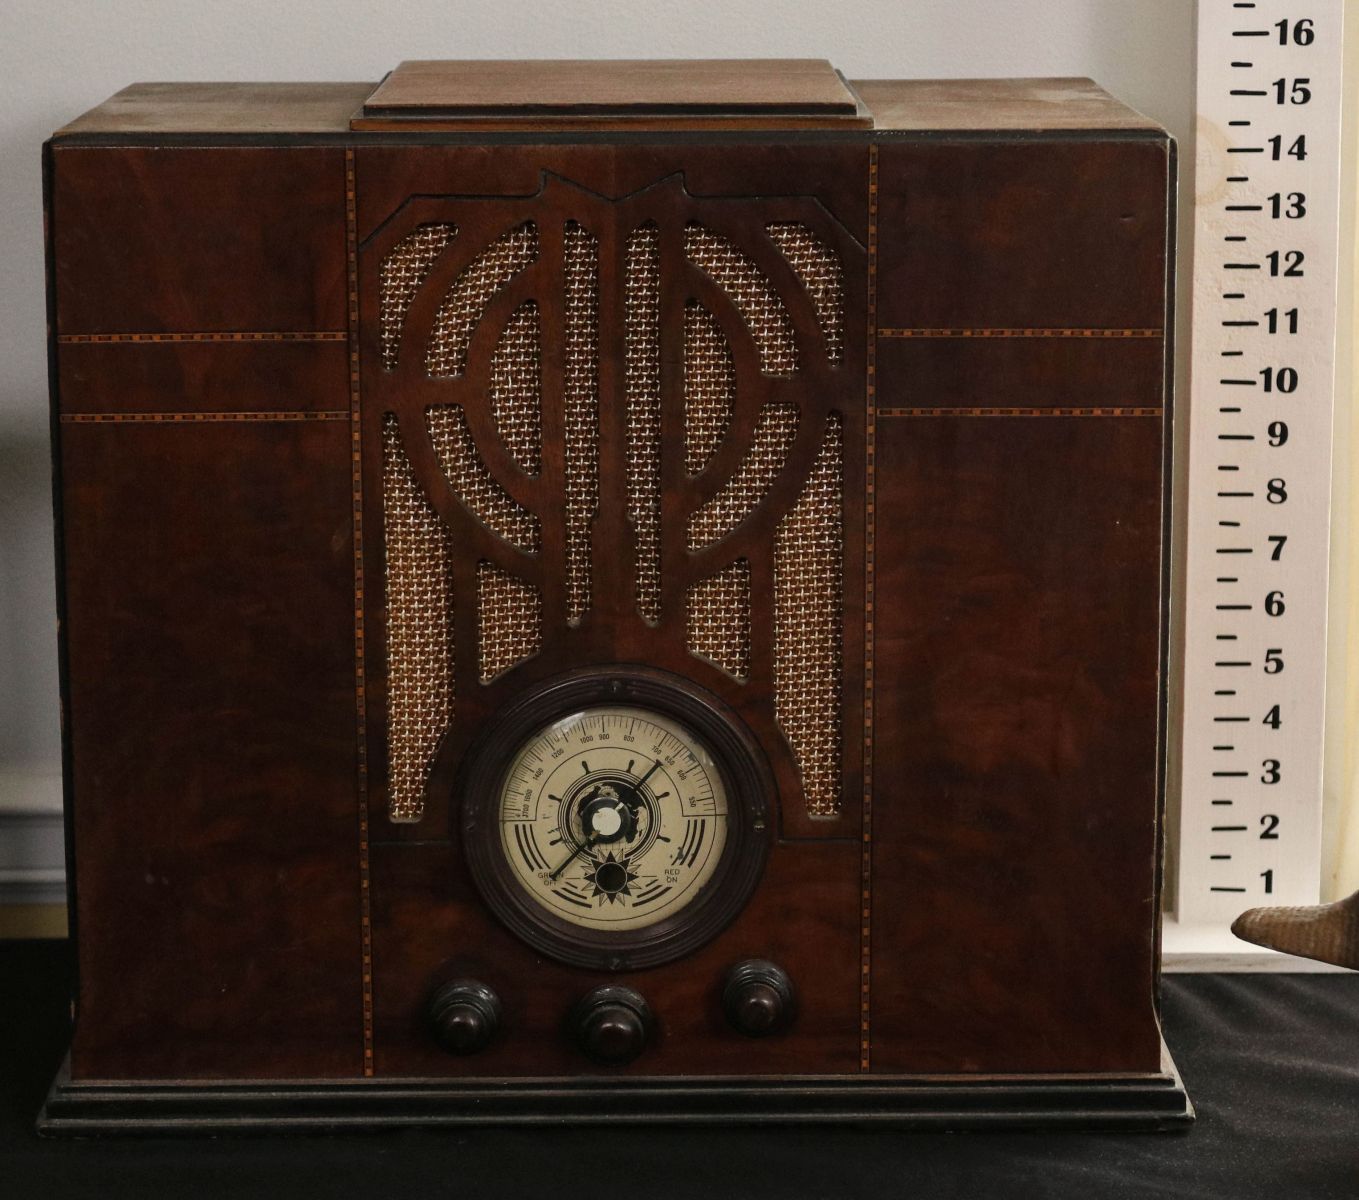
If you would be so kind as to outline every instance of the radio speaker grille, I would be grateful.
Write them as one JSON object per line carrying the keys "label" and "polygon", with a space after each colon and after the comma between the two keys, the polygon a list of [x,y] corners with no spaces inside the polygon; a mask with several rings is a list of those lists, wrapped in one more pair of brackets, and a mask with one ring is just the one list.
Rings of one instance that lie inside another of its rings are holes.
{"label": "radio speaker grille", "polygon": [[448,532],[419,487],[404,450],[396,418],[390,414],[383,420],[383,490],[386,598],[388,764],[389,812],[393,820],[418,820],[424,807],[424,790],[432,757],[452,718],[454,666],[453,593],[450,571],[452,549]]}
{"label": "radio speaker grille", "polygon": [[526,474],[537,475],[541,468],[542,438],[541,407],[541,337],[538,306],[529,300],[517,310],[507,325],[491,361],[490,372],[490,401],[498,432],[515,462]]}
{"label": "radio speaker grille", "polygon": [[790,375],[797,369],[798,359],[792,324],[785,307],[765,275],[751,259],[721,236],[696,223],[690,223],[686,229],[686,252],[690,260],[726,291],[752,333],[758,349],[763,373],[776,376]]}
{"label": "radio speaker grille", "polygon": [[701,472],[727,435],[735,402],[736,378],[730,350],[722,330],[715,318],[697,302],[691,300],[686,303],[685,321],[684,388],[686,437],[685,454],[687,472],[692,476]]}
{"label": "radio speaker grille", "polygon": [[653,623],[659,619],[660,589],[660,465],[661,443],[660,324],[660,265],[659,230],[650,222],[633,231],[626,249],[625,315],[625,369],[628,427],[628,514],[634,530],[636,561],[635,603],[641,616]]}
{"label": "radio speaker grille", "polygon": [[[754,251],[693,220],[683,226],[684,253],[727,297],[749,332],[755,396],[738,396],[737,356],[710,298],[685,297],[682,334],[682,439],[662,447],[662,288],[684,286],[661,278],[661,230],[650,221],[633,230],[625,246],[622,285],[627,510],[635,541],[637,612],[649,622],[660,622],[662,538],[678,538],[692,553],[719,543],[748,520],[768,521],[769,543],[688,587],[683,634],[689,650],[744,683],[750,679],[757,638],[771,639],[773,710],[799,768],[810,812],[834,814],[840,795],[844,519],[842,418],[831,413],[817,458],[794,505],[777,517],[760,515],[810,411],[778,394],[819,348],[798,343],[787,303],[766,272],[772,248],[789,264],[780,286],[795,278],[813,307],[831,367],[845,358],[845,284],[840,258],[803,224],[782,222],[748,227],[767,249]],[[542,554],[545,526],[560,521],[564,544],[566,621],[577,625],[592,604],[592,533],[600,495],[600,245],[584,224],[564,219],[555,286],[563,288],[558,335],[564,500],[555,514],[526,510],[490,471],[477,443],[490,430],[525,476],[538,477],[544,468],[544,319],[538,300],[524,299],[507,319],[489,362],[487,395],[473,400],[450,388],[449,401],[424,408],[425,428],[451,494],[478,522],[523,554]],[[407,457],[398,420],[390,413],[382,421],[390,813],[398,821],[420,817],[429,770],[455,704],[452,565],[458,547],[422,491]],[[472,336],[493,298],[541,256],[539,226],[526,220],[480,250],[447,288],[429,329],[421,365],[430,378],[465,378]],[[464,682],[489,681],[543,649],[546,634],[543,592],[498,562],[480,559],[462,619],[474,619],[476,665],[463,665]],[[421,225],[396,244],[379,267],[381,363],[395,373],[410,305],[460,231],[451,223]],[[671,530],[662,529],[662,457],[676,452],[691,479],[706,470],[731,434],[739,401],[760,404],[752,438],[739,464],[710,499]],[[772,587],[773,630],[753,630],[753,586]]]}
{"label": "radio speaker grille", "polygon": [[541,538],[539,519],[515,501],[489,472],[475,444],[461,405],[432,405],[426,412],[427,426],[440,466],[452,489],[464,506],[484,524],[522,551],[537,551]]}
{"label": "radio speaker grille", "polygon": [[690,521],[689,544],[691,550],[697,550],[728,534],[752,513],[767,493],[786,460],[797,433],[800,415],[798,407],[790,403],[772,403],[762,408],[749,451],[734,475],[712,499],[695,513]]}
{"label": "radio speaker grille", "polygon": [[457,233],[455,225],[444,223],[420,225],[400,241],[384,260],[380,269],[380,297],[381,356],[384,368],[391,371],[397,364],[401,331],[411,302],[436,260]]}
{"label": "radio speaker grille", "polygon": [[837,256],[803,225],[794,223],[777,223],[766,226],[770,238],[787,260],[810,296],[826,341],[827,359],[832,364],[841,364],[844,358],[844,279],[842,266]]}
{"label": "radio speaker grille", "polygon": [[839,414],[831,414],[819,454],[802,493],[778,526],[775,549],[774,687],[776,716],[799,764],[808,810],[815,815],[833,815],[839,809],[841,782],[841,694],[843,643],[843,424]]}
{"label": "radio speaker grille", "polygon": [[502,236],[468,266],[456,280],[437,312],[427,349],[426,370],[435,378],[461,377],[466,368],[467,352],[474,328],[492,297],[520,271],[536,260],[538,253],[538,228],[531,222],[526,222]]}
{"label": "radio speaker grille", "polygon": [[688,602],[687,634],[690,651],[707,659],[737,679],[745,680],[749,676],[751,655],[751,574],[749,562],[741,557],[710,577],[700,581],[689,589]]}
{"label": "radio speaker grille", "polygon": [[599,439],[598,348],[599,278],[597,239],[577,223],[567,221],[564,232],[565,262],[565,374],[564,383],[567,594],[568,621],[578,622],[590,604],[591,587],[590,538],[592,521],[598,506],[598,443]]}
{"label": "radio speaker grille", "polygon": [[481,681],[486,683],[503,671],[538,652],[542,648],[543,634],[542,600],[538,589],[494,564],[481,561],[477,573],[479,670]]}

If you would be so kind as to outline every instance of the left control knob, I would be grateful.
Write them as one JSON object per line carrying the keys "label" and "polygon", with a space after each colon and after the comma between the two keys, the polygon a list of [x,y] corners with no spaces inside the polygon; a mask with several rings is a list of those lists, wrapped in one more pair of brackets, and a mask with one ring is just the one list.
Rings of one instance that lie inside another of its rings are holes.
{"label": "left control knob", "polygon": [[468,1055],[483,1051],[495,1037],[501,1015],[501,1003],[495,991],[478,980],[458,979],[442,985],[433,992],[428,1003],[428,1016],[434,1039],[449,1054]]}

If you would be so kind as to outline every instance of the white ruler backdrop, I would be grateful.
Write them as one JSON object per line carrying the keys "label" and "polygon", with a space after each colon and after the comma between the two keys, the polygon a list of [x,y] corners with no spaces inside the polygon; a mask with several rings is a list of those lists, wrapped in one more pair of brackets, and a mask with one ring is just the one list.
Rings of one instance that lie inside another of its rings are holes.
{"label": "white ruler backdrop", "polygon": [[1315,904],[1319,886],[1340,150],[1342,0],[1199,0],[1197,186],[1192,319],[1185,684],[1177,918],[1182,925],[1222,926],[1253,904]]}

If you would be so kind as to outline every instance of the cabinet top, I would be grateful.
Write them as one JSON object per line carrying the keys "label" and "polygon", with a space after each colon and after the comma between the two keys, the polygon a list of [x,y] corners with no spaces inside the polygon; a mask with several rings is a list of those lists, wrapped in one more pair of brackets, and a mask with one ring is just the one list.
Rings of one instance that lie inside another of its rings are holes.
{"label": "cabinet top", "polygon": [[528,119],[628,118],[638,120],[674,117],[794,117],[833,120],[857,117],[859,108],[856,97],[830,63],[823,59],[715,59],[707,60],[526,60],[404,61],[383,80],[363,105],[363,117],[415,121],[487,118]]}
{"label": "cabinet top", "polygon": [[1120,102],[1086,78],[847,81],[824,60],[746,60],[555,62],[408,62],[375,85],[368,83],[140,83],[131,85],[55,133],[60,141],[133,142],[244,138],[266,140],[374,138],[386,133],[470,135],[645,132],[840,131],[852,137],[919,132],[1059,133],[1064,131],[1161,132],[1158,124]]}

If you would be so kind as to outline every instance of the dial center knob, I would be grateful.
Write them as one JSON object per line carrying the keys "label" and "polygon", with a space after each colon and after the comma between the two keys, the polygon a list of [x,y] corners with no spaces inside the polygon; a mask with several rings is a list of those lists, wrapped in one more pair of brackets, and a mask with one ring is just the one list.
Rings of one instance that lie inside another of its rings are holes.
{"label": "dial center knob", "polygon": [[598,838],[608,838],[618,833],[623,824],[622,815],[616,807],[596,807],[590,816],[591,829]]}

